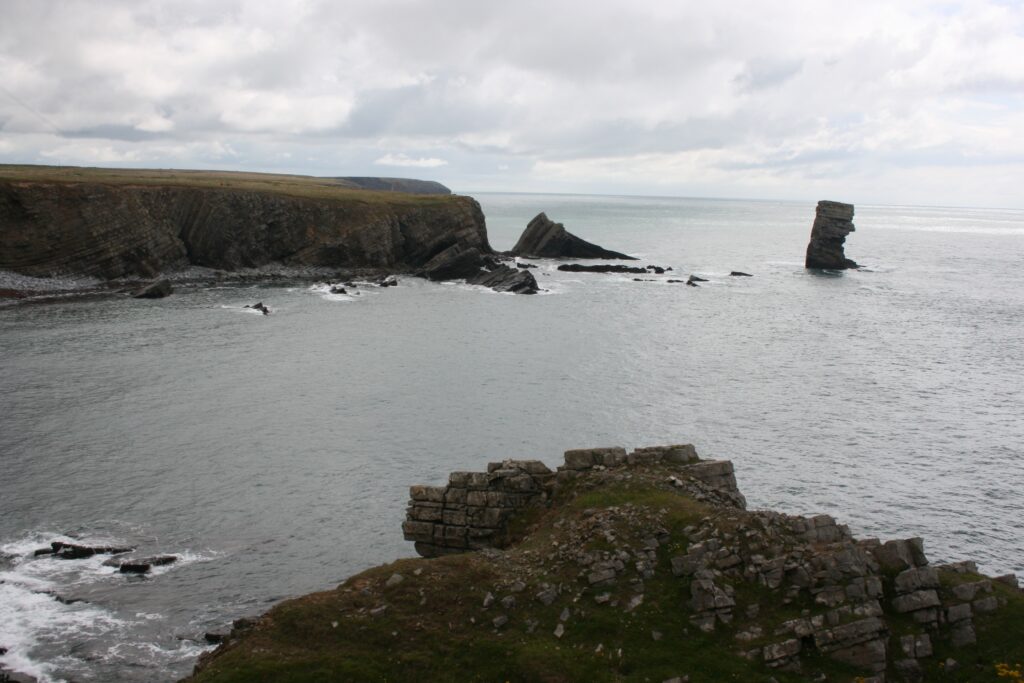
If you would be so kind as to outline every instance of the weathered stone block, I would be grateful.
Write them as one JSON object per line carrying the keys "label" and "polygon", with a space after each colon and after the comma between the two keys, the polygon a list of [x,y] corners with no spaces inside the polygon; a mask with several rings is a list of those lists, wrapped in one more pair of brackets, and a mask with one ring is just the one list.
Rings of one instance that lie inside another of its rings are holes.
{"label": "weathered stone block", "polygon": [[917,567],[905,570],[896,576],[894,582],[894,587],[897,593],[910,593],[918,590],[925,589],[938,588],[940,584],[937,570],[933,567]]}
{"label": "weathered stone block", "polygon": [[970,603],[962,603],[964,604],[953,605],[946,610],[946,620],[950,623],[956,623],[965,620],[970,619],[972,615],[972,609]]}
{"label": "weathered stone block", "polygon": [[996,611],[999,607],[997,597],[993,595],[980,599],[976,600],[972,603],[973,609],[976,613],[990,613]]}
{"label": "weathered stone block", "polygon": [[449,473],[449,486],[459,488],[464,488],[466,487],[471,473],[462,471]]}
{"label": "weathered stone block", "polygon": [[[620,447],[608,448],[580,449],[565,451],[565,469],[577,470],[590,469],[595,465],[613,466],[625,462],[626,458],[625,450]],[[605,465],[606,461],[613,464]]]}
{"label": "weathered stone block", "polygon": [[437,522],[443,520],[442,509],[440,504],[428,507],[422,504],[418,504],[409,511],[409,517],[416,521],[433,522]]}
{"label": "weathered stone block", "polygon": [[770,665],[779,661],[796,656],[801,651],[801,641],[797,639],[790,639],[782,642],[766,645],[763,649],[763,653],[764,661]]}
{"label": "weathered stone block", "polygon": [[445,525],[464,526],[467,524],[467,514],[465,510],[457,510],[443,509],[442,520]]}
{"label": "weathered stone block", "polygon": [[411,520],[407,520],[402,523],[402,529],[406,540],[427,540],[433,538],[434,524],[429,522]]}
{"label": "weathered stone block", "polygon": [[418,485],[410,487],[410,498],[414,501],[423,501],[440,503],[444,501],[445,487],[425,486]]}
{"label": "weathered stone block", "polygon": [[455,505],[464,505],[467,501],[467,490],[463,488],[457,488],[449,487],[445,494],[445,500],[446,506]]}
{"label": "weathered stone block", "polygon": [[900,613],[905,613],[924,609],[937,607],[941,604],[938,596],[935,590],[928,589],[898,596],[892,600],[892,605],[895,610]]}

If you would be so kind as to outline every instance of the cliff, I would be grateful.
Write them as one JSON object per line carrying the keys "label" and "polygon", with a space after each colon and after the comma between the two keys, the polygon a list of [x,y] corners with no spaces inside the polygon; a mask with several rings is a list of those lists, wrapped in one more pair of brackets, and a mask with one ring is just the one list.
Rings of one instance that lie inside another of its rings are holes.
{"label": "cliff", "polygon": [[453,245],[491,254],[481,207],[471,197],[364,191],[336,179],[225,172],[124,170],[1,166],[0,171],[0,269],[35,276],[62,274],[87,275],[107,279],[137,276],[145,277],[192,265],[228,270],[277,263],[290,266],[358,267],[413,271]]}
{"label": "cliff", "polygon": [[238,624],[218,650],[202,658],[191,681],[421,681],[777,681],[992,681],[1024,658],[1024,598],[1014,577],[988,578],[969,562],[936,566],[929,563],[921,539],[887,541],[854,538],[848,528],[827,515],[807,517],[747,510],[730,462],[701,460],[691,445],[635,449],[607,448],[567,451],[564,464],[553,470],[538,460],[507,460],[490,464],[485,472],[454,472],[445,486],[413,486],[404,533],[428,559],[408,559],[362,572],[332,590],[284,602],[259,619]]}

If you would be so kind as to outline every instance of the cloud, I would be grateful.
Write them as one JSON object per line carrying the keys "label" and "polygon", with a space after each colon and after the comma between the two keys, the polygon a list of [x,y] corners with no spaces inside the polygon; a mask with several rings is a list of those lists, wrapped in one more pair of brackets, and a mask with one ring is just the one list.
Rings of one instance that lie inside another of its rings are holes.
{"label": "cloud", "polygon": [[[472,0],[354,0],[345,3],[311,0],[252,3],[239,0],[102,0],[62,3],[8,0],[0,30],[0,94],[0,162],[39,162],[70,152],[84,163],[178,164],[197,167],[230,162],[235,168],[365,176],[381,165],[442,170],[447,184],[466,189],[665,192],[744,196],[776,192],[812,200],[826,177],[841,191],[844,180],[872,199],[903,192],[902,200],[1011,205],[1023,202],[1003,179],[1024,170],[1024,6],[992,0],[863,0],[854,6],[835,0],[779,0],[772,2],[677,3],[669,0],[482,3]],[[948,183],[970,161],[971,182]]]}
{"label": "cloud", "polygon": [[423,157],[417,158],[411,158],[404,154],[387,154],[373,161],[377,165],[406,167],[427,168],[435,168],[449,164],[446,160],[434,157],[427,158]]}

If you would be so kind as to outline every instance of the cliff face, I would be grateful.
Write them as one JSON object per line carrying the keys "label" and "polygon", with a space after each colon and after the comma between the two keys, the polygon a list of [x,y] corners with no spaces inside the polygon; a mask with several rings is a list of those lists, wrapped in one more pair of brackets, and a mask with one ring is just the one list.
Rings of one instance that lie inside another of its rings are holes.
{"label": "cliff face", "polygon": [[413,269],[423,265],[438,253],[456,244],[490,253],[483,214],[474,199],[458,196],[408,197],[326,190],[306,196],[234,187],[189,187],[185,185],[26,181],[0,178],[0,268],[28,275],[78,274],[107,278],[154,275],[159,272],[194,265],[229,270],[278,262],[284,265]]}

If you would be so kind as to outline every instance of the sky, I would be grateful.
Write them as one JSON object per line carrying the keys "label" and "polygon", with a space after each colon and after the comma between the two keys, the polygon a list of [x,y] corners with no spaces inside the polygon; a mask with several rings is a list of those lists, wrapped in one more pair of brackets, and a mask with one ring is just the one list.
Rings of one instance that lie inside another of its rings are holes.
{"label": "sky", "polygon": [[237,0],[3,0],[0,28],[0,163],[248,170],[330,176],[363,175],[435,179],[458,191],[549,192],[810,200],[825,198],[862,203],[1024,207],[1024,1],[845,0],[699,1],[282,0],[253,2]]}

